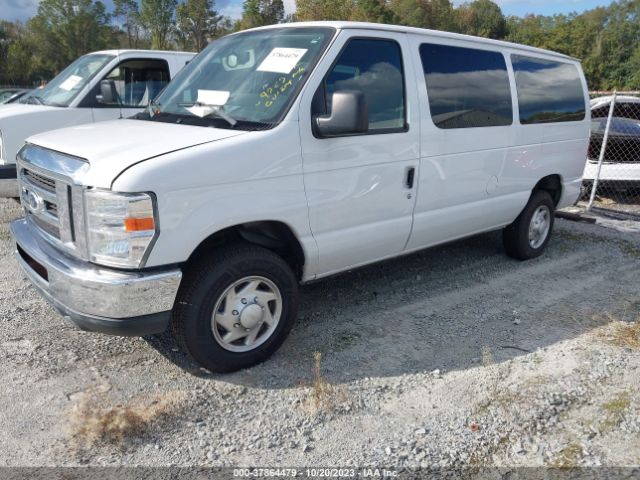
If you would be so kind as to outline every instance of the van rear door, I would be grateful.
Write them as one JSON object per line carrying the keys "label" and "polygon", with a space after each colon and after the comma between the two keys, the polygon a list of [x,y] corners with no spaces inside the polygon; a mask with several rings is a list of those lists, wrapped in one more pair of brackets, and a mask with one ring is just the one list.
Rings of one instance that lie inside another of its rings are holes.
{"label": "van rear door", "polygon": [[415,249],[455,239],[501,225],[510,215],[513,208],[506,200],[497,198],[498,180],[504,164],[514,122],[514,106],[505,54],[493,47],[484,43],[434,37],[412,35],[410,39],[415,60],[422,115],[419,189],[414,218],[414,227],[407,249]]}

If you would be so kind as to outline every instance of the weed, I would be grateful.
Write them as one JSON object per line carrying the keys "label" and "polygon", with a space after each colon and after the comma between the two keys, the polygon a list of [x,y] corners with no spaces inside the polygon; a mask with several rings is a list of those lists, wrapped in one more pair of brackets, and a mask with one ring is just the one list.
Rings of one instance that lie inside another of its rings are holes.
{"label": "weed", "polygon": [[575,441],[566,446],[560,451],[558,456],[551,461],[551,466],[560,469],[570,469],[577,468],[583,455],[583,449],[579,442]]}
{"label": "weed", "polygon": [[339,351],[345,350],[354,345],[358,342],[360,338],[359,334],[355,332],[345,331],[340,335],[335,338],[334,343],[334,350]]}
{"label": "weed", "polygon": [[628,348],[636,351],[640,351],[640,318],[633,322],[629,323],[621,321],[613,321],[601,335],[607,343],[623,348]]}
{"label": "weed", "polygon": [[585,239],[584,235],[582,235],[569,231],[559,229],[555,231],[554,232],[554,236],[555,236],[563,240],[565,240],[573,243],[574,242],[578,242]]}
{"label": "weed", "polygon": [[483,366],[488,367],[494,364],[494,361],[492,353],[490,348],[485,346],[481,348],[481,358]]}
{"label": "weed", "polygon": [[137,398],[126,404],[109,405],[110,401],[106,393],[95,388],[90,388],[82,394],[69,413],[69,425],[73,442],[79,447],[88,448],[99,443],[121,444],[128,439],[141,436],[148,431],[152,425],[175,414],[184,398],[179,392],[171,392],[151,398]]}
{"label": "weed", "polygon": [[601,405],[601,407],[605,413],[605,417],[600,424],[600,430],[605,431],[610,430],[618,425],[623,419],[631,403],[629,392],[625,391],[618,394],[609,401]]}
{"label": "weed", "polygon": [[524,386],[527,387],[539,387],[548,384],[550,380],[548,375],[535,375],[525,380],[524,381]]}
{"label": "weed", "polygon": [[348,397],[344,388],[333,385],[322,375],[321,368],[322,353],[316,351],[313,355],[312,381],[310,387],[310,396],[303,402],[310,414],[315,416],[321,413],[332,413],[342,409],[348,404]]}

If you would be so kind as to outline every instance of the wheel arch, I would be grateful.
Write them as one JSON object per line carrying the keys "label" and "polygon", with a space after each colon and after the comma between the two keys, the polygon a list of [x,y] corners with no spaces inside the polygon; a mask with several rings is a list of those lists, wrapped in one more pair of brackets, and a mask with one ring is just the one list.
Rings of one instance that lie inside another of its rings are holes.
{"label": "wheel arch", "polygon": [[300,241],[292,228],[287,224],[281,221],[271,220],[262,220],[242,223],[227,227],[217,231],[205,238],[194,250],[186,263],[191,263],[197,258],[221,245],[237,242],[242,242],[260,246],[272,251],[282,257],[292,269],[298,281],[302,280],[307,257]]}
{"label": "wheel arch", "polygon": [[554,207],[558,205],[562,196],[562,177],[558,174],[552,174],[544,177],[539,180],[532,190],[532,195],[537,191],[547,191],[551,196],[554,203]]}

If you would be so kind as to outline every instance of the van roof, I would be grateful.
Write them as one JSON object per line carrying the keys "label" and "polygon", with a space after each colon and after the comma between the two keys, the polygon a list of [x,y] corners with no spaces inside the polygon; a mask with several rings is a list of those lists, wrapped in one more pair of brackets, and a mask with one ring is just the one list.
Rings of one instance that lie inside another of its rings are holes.
{"label": "van roof", "polygon": [[500,40],[496,40],[468,35],[435,30],[404,26],[362,22],[340,21],[319,21],[315,22],[297,22],[259,27],[252,30],[259,30],[273,28],[317,27],[331,27],[339,30],[350,29],[361,29],[407,33],[418,35],[424,35],[437,38],[461,40],[490,45],[497,47],[508,48],[534,53],[561,58],[566,60],[579,61],[579,59],[560,53],[544,49],[514,43]]}
{"label": "van roof", "polygon": [[196,55],[193,52],[175,51],[149,50],[139,49],[114,49],[110,50],[107,50],[92,52],[89,54],[101,54],[120,55],[132,53],[137,54],[151,54],[149,53],[158,54],[169,55],[192,56]]}

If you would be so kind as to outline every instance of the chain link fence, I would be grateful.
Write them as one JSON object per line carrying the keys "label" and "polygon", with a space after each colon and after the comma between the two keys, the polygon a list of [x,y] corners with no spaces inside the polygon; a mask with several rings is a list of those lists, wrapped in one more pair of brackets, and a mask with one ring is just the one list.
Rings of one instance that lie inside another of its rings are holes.
{"label": "chain link fence", "polygon": [[590,143],[583,177],[584,193],[580,203],[588,210],[602,209],[609,212],[640,217],[640,92],[629,92],[600,95],[605,92],[593,92],[591,102],[591,111],[592,119]]}

